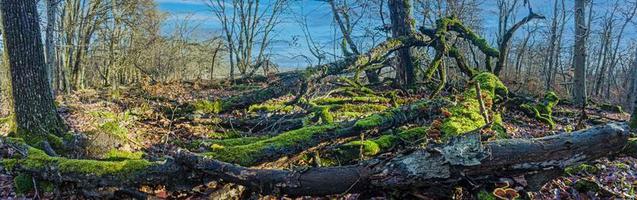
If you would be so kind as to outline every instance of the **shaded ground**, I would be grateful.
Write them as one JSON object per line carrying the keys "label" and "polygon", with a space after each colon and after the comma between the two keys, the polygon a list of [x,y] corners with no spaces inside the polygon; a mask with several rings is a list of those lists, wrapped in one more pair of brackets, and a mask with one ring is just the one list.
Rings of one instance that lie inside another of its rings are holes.
{"label": "shaded ground", "polygon": [[[208,147],[204,141],[215,139],[232,138],[253,135],[250,127],[222,128],[219,123],[233,119],[239,120],[248,117],[256,120],[277,117],[277,113],[295,113],[295,108],[266,112],[257,111],[247,112],[236,112],[220,115],[213,115],[206,111],[206,101],[247,92],[260,86],[241,85],[226,89],[220,85],[196,83],[183,83],[181,84],[156,85],[122,88],[108,92],[92,90],[86,90],[58,98],[60,111],[71,127],[79,132],[86,133],[90,142],[86,155],[98,158],[111,149],[127,151],[143,151],[148,159],[159,158],[178,147],[198,151],[205,151]],[[538,193],[533,195],[538,199],[587,199],[621,197],[628,198],[635,196],[637,162],[631,158],[619,158],[612,160],[601,160],[592,164],[595,170],[575,170],[550,182]],[[579,121],[580,109],[566,105],[559,105],[553,109],[556,127],[552,130],[546,125],[525,115],[520,111],[512,110],[503,113],[503,120],[508,134],[514,138],[527,138],[540,137],[561,132],[569,132],[575,130]],[[588,118],[583,124],[590,126],[616,121],[628,120],[628,114],[591,107],[586,109]],[[224,185],[214,184],[198,187],[184,194],[168,194],[159,188],[147,189],[147,193],[153,191],[159,198],[172,197],[181,197],[206,198]],[[16,198],[12,176],[0,173],[0,198],[7,199]],[[18,195],[17,198],[32,198],[37,195],[44,198],[52,198],[51,193],[43,192],[36,194],[32,192],[25,195]],[[303,160],[296,162],[286,163],[285,167],[304,166]],[[345,199],[357,199],[360,195],[344,195]],[[417,99],[427,95],[413,95],[406,99]],[[372,194],[381,198],[387,194]],[[462,197],[464,193],[460,192],[455,196]],[[5,124],[2,133],[9,128]],[[418,191],[414,191],[413,196],[418,196]],[[289,100],[288,96],[279,100]],[[432,122],[420,122],[427,125]]]}

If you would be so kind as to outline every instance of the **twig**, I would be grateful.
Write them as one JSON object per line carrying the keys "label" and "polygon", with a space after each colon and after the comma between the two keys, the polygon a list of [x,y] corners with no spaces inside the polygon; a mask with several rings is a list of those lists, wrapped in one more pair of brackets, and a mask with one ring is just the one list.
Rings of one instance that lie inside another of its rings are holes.
{"label": "twig", "polygon": [[477,99],[479,103],[480,111],[484,119],[486,124],[490,124],[489,116],[488,115],[483,101],[481,92],[480,83],[476,82],[475,86],[476,88]]}

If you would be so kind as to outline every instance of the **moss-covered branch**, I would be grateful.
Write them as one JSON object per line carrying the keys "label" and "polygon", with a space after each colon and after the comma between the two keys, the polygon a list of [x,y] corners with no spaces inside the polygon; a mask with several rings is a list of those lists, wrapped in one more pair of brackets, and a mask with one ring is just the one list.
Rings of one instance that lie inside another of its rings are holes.
{"label": "moss-covered branch", "polygon": [[[0,163],[5,170],[17,174],[24,174],[33,175],[36,179],[52,182],[60,186],[63,183],[77,183],[77,187],[89,189],[94,189],[104,187],[113,187],[117,188],[126,187],[138,187],[141,185],[156,185],[161,184],[170,187],[193,187],[195,184],[189,180],[181,180],[187,172],[170,160],[153,162],[142,159],[136,154],[129,153],[125,155],[122,153],[111,152],[105,160],[95,160],[73,159],[62,157],[53,157],[48,155],[41,150],[37,149],[26,144],[22,139],[1,137],[0,140],[0,146],[3,149],[12,149],[16,153],[12,155],[2,155],[7,157],[3,158]],[[31,189],[22,185],[22,189]]]}
{"label": "moss-covered branch", "polygon": [[329,141],[340,138],[356,136],[365,131],[372,130],[383,131],[412,121],[416,119],[429,119],[440,115],[441,108],[446,107],[449,102],[441,101],[420,101],[415,103],[397,108],[390,109],[377,114],[371,115],[353,122],[343,122],[339,123],[310,126],[282,133],[276,136],[242,145],[224,146],[219,142],[213,150],[205,155],[218,160],[249,166],[264,162],[276,160],[281,157],[297,154],[308,148],[315,146],[323,142]]}
{"label": "moss-covered branch", "polygon": [[217,112],[224,112],[233,109],[245,108],[253,104],[259,103],[288,94],[301,94],[307,91],[308,84],[314,83],[328,76],[341,74],[351,72],[362,69],[375,63],[382,62],[388,55],[397,50],[408,47],[419,46],[426,46],[430,45],[430,41],[428,37],[420,34],[414,34],[407,37],[392,38],[370,50],[370,51],[364,54],[352,56],[338,61],[308,68],[302,71],[285,72],[278,75],[279,79],[266,88],[251,92],[250,93],[219,100],[219,106]]}

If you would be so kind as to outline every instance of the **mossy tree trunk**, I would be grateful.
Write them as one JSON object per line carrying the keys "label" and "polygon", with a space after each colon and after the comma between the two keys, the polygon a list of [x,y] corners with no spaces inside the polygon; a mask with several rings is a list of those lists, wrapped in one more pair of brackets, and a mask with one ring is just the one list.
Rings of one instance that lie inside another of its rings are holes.
{"label": "mossy tree trunk", "polygon": [[0,0],[0,7],[1,19],[3,27],[11,27],[2,30],[4,38],[5,57],[9,70],[11,81],[11,85],[10,89],[13,100],[13,110],[15,117],[15,132],[18,136],[22,137],[31,144],[36,144],[47,140],[51,134],[60,135],[64,134],[65,126],[61,118],[57,113],[50,85],[48,78],[38,18],[37,3],[35,0]]}
{"label": "mossy tree trunk", "polygon": [[[393,37],[402,37],[411,35],[414,31],[414,21],[411,16],[411,7],[410,0],[389,0],[388,5],[390,12],[391,24],[392,24],[391,28]],[[412,85],[415,81],[414,67],[411,55],[411,48],[406,48],[404,49],[400,49],[397,53],[397,57],[398,63],[396,69],[396,79],[400,85],[405,86]]]}

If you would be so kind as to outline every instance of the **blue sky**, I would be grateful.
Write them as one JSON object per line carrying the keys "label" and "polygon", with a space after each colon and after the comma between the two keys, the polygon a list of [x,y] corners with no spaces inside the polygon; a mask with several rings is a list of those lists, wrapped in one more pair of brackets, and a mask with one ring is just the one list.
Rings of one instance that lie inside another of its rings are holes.
{"label": "blue sky", "polygon": [[[324,51],[338,54],[338,50],[334,51],[334,42],[341,35],[335,32],[330,7],[324,2],[313,0],[299,0],[294,2],[282,18],[283,22],[276,29],[274,35],[275,40],[270,49],[274,57],[274,61],[285,68],[301,68],[308,65],[305,59],[298,55],[306,55],[311,57],[305,42],[302,30],[297,20],[302,16],[307,17],[311,35],[318,42],[324,45]],[[191,26],[198,26],[197,31],[192,35],[196,38],[208,38],[212,35],[221,35],[220,25],[206,4],[207,0],[154,0],[158,3],[159,9],[170,14],[169,19],[164,29],[167,34],[176,23],[183,23],[185,17],[189,17]],[[497,29],[497,7],[494,0],[483,0],[480,6],[482,19],[482,34],[494,45]],[[547,27],[552,15],[553,0],[531,0],[535,12],[545,16],[549,19],[533,22],[542,27]],[[596,14],[603,15],[614,1],[600,0],[594,0]],[[519,9],[512,21],[517,21],[528,14],[527,9]],[[565,42],[567,44],[572,41],[568,35],[573,29],[572,22],[567,22]],[[627,30],[626,36],[634,40],[636,31],[633,24]],[[570,9],[573,5],[573,0],[566,0],[566,7]],[[540,34],[544,34],[548,28],[543,28],[536,37],[542,38]],[[521,37],[525,31],[521,29],[516,35]],[[368,23],[379,23],[377,20]],[[568,13],[570,19],[573,13]],[[617,0],[621,3],[626,0]]]}
{"label": "blue sky", "polygon": [[[282,23],[278,25],[274,32],[274,41],[271,47],[271,52],[274,56],[274,61],[283,67],[288,68],[304,67],[308,65],[305,59],[298,56],[302,54],[309,55],[302,31],[296,19],[303,15],[308,18],[308,25],[313,38],[318,41],[328,43],[333,39],[332,16],[328,6],[323,2],[305,0],[294,2],[282,18]],[[176,23],[183,23],[184,18],[189,18],[192,26],[197,26],[197,31],[192,34],[196,37],[205,38],[211,35],[217,35],[222,34],[220,24],[207,5],[205,0],[154,0],[158,3],[159,9],[171,15],[167,23],[167,27],[164,27],[164,32],[170,32],[171,28]]]}

